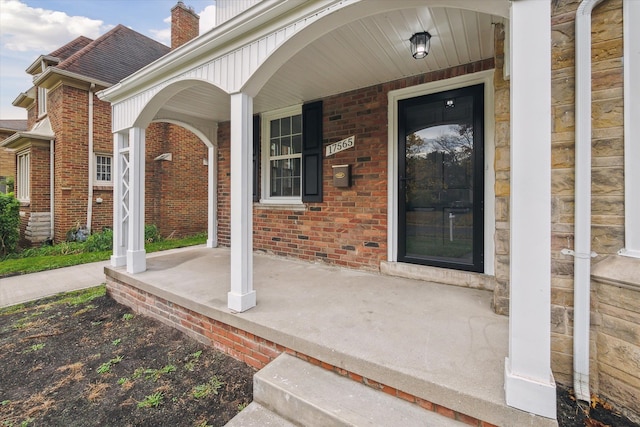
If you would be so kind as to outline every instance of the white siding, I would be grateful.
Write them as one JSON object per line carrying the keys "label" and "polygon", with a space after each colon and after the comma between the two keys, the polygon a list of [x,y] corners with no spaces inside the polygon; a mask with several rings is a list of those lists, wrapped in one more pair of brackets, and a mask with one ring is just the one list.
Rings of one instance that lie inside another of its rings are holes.
{"label": "white siding", "polygon": [[216,0],[216,27],[223,23],[229,20],[238,15],[252,6],[260,2],[262,0]]}

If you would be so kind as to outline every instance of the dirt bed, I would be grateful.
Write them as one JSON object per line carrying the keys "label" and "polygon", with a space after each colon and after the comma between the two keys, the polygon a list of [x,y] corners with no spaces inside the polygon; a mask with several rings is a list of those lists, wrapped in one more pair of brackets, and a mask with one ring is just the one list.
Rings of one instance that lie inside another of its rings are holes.
{"label": "dirt bed", "polygon": [[252,401],[252,378],[255,370],[184,335],[176,330],[151,319],[135,315],[127,308],[104,296],[104,288],[99,288],[89,293],[85,292],[79,296],[42,300],[7,315],[7,309],[0,317],[0,426],[148,426],[152,425],[193,426],[222,426]]}

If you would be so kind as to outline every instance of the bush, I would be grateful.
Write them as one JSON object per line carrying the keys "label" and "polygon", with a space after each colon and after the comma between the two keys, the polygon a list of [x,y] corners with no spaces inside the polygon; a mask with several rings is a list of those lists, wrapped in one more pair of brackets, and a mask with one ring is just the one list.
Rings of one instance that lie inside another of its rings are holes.
{"label": "bush", "polygon": [[147,243],[151,243],[158,242],[162,240],[162,238],[158,229],[156,225],[152,224],[150,225],[145,225],[145,242]]}
{"label": "bush", "polygon": [[110,228],[106,228],[101,232],[95,233],[89,236],[85,244],[85,250],[88,252],[95,252],[112,250],[113,246],[113,232]]}
{"label": "bush", "polygon": [[19,228],[20,218],[19,214],[20,204],[18,200],[13,196],[13,192],[6,194],[0,194],[0,256],[5,256],[16,251],[17,246],[19,239]]}

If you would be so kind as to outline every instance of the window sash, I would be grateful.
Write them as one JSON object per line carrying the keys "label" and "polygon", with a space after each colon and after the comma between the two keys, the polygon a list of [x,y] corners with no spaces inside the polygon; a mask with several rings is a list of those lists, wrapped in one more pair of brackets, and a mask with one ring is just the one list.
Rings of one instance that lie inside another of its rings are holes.
{"label": "window sash", "polygon": [[16,192],[16,196],[18,200],[23,201],[30,201],[30,152],[26,152],[17,155],[17,173]]}
{"label": "window sash", "polygon": [[112,183],[112,177],[113,167],[112,169],[113,160],[112,156],[100,155],[96,155],[95,158],[95,175],[94,175],[96,183]]}
{"label": "window sash", "polygon": [[271,200],[300,202],[302,191],[302,123],[301,106],[295,106],[263,115],[262,144],[263,148],[262,187],[262,200]]}
{"label": "window sash", "polygon": [[42,116],[47,114],[47,89],[42,87],[38,87],[38,112],[39,116]]}

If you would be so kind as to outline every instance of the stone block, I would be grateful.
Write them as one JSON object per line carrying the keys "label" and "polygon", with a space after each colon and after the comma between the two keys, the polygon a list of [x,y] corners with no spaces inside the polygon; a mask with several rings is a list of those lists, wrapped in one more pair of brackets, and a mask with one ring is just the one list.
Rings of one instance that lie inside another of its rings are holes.
{"label": "stone block", "polygon": [[624,229],[622,226],[618,227],[610,226],[602,226],[592,225],[592,251],[595,251],[600,256],[616,254],[620,249],[624,247]]}
{"label": "stone block", "polygon": [[496,222],[502,221],[507,222],[509,221],[509,199],[506,197],[496,197],[495,202],[495,208]]}
{"label": "stone block", "polygon": [[597,100],[592,103],[593,128],[603,128],[618,127],[623,125],[623,115],[624,113],[623,100],[620,96],[620,98]]}
{"label": "stone block", "polygon": [[496,230],[495,235],[495,250],[496,254],[504,255],[508,255],[509,253],[510,234],[509,230]]}
{"label": "stone block", "polygon": [[598,328],[599,332],[619,339],[638,347],[640,347],[640,315],[636,315],[635,322],[630,321],[619,318],[617,316],[603,313],[601,316],[601,324]]}
{"label": "stone block", "polygon": [[552,305],[551,308],[551,332],[559,334],[568,334],[569,330],[568,325],[568,311],[566,307],[562,306]]}
{"label": "stone block", "polygon": [[495,146],[498,147],[509,146],[510,142],[510,121],[497,121],[495,125]]}
{"label": "stone block", "polygon": [[607,396],[608,401],[612,404],[626,416],[636,423],[640,423],[640,416],[638,413],[637,396],[640,395],[640,389],[632,386],[609,375],[601,375],[601,378],[599,388],[601,394]]}
{"label": "stone block", "polygon": [[619,308],[631,313],[625,318],[630,321],[634,321],[634,319],[640,318],[640,289],[631,288],[607,284],[605,283],[598,283],[597,290],[597,294],[598,300],[601,305],[604,304]]}
{"label": "stone block", "polygon": [[495,160],[494,167],[496,171],[506,171],[510,170],[510,150],[509,146],[495,147]]}
{"label": "stone block", "polygon": [[574,146],[573,142],[553,144],[551,148],[551,156],[552,168],[573,168],[575,164],[575,157]]}
{"label": "stone block", "polygon": [[624,195],[624,175],[623,168],[619,167],[613,168],[594,168],[592,172],[592,192],[595,196],[597,194],[612,195]]}
{"label": "stone block", "polygon": [[559,105],[552,107],[552,126],[553,132],[565,132],[574,130],[575,122],[575,109],[573,104],[566,105]]}
{"label": "stone block", "polygon": [[565,195],[573,195],[575,186],[575,173],[573,169],[553,169],[551,172],[551,191],[552,195],[556,196]]}
{"label": "stone block", "polygon": [[496,197],[510,196],[510,183],[509,181],[501,180],[496,180],[495,185],[495,193]]}
{"label": "stone block", "polygon": [[552,99],[552,105],[571,104],[575,102],[575,80],[572,75],[572,77],[565,76],[557,77],[555,75],[551,83],[552,87],[551,93]]}
{"label": "stone block", "polygon": [[624,140],[622,136],[616,136],[616,137],[597,139],[594,138],[592,141],[592,155],[594,158],[601,157],[619,157],[624,155]]}
{"label": "stone block", "polygon": [[636,381],[640,381],[640,347],[603,333],[599,333],[597,338],[598,358],[599,362],[614,367],[619,370],[626,373],[629,378],[626,382]]}

